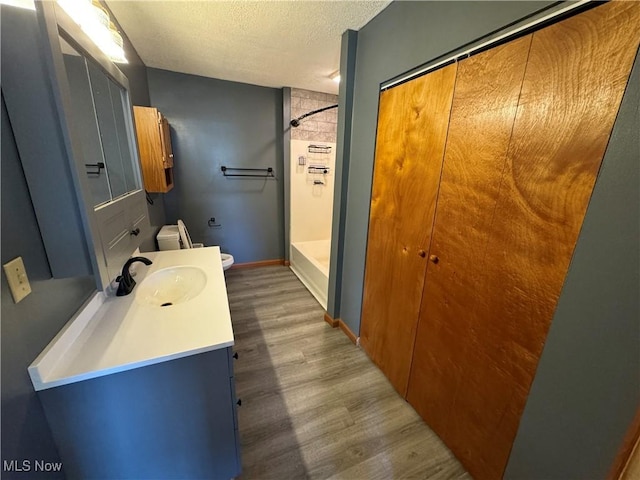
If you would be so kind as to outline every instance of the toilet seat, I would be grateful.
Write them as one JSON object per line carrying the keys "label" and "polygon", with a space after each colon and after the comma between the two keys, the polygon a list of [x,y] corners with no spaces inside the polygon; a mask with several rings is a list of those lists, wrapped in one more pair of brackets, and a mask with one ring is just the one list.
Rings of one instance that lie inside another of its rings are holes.
{"label": "toilet seat", "polygon": [[181,219],[178,219],[177,222],[178,229],[183,249],[193,249],[193,244],[190,236],[184,223]]}
{"label": "toilet seat", "polygon": [[234,263],[234,259],[232,255],[230,254],[225,253],[221,253],[221,258],[223,270],[225,270],[225,271],[231,267]]}
{"label": "toilet seat", "polygon": [[[193,243],[186,227],[186,226],[182,220],[178,218],[177,222],[177,226],[179,234],[181,246],[182,249],[191,249],[197,247],[203,247],[203,243],[193,244]],[[229,269],[234,263],[234,257],[230,254],[221,252],[221,262],[224,270]]]}

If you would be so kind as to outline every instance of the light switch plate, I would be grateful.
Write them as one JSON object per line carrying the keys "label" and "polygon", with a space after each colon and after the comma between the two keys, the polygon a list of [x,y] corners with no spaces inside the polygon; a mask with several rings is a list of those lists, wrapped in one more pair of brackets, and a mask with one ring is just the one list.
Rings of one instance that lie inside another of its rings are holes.
{"label": "light switch plate", "polygon": [[8,283],[10,289],[15,303],[19,302],[31,292],[30,284],[26,272],[23,261],[21,257],[16,257],[16,258],[3,265],[3,266]]}

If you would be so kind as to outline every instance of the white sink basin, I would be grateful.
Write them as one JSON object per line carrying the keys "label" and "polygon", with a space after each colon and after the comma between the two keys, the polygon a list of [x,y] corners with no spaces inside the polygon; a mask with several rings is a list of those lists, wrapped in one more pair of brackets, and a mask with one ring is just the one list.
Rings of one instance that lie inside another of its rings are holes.
{"label": "white sink basin", "polygon": [[191,266],[178,266],[162,269],[152,274],[135,287],[135,300],[143,304],[153,306],[165,307],[186,302],[196,297],[204,288],[207,282],[207,277],[205,271],[199,267]]}

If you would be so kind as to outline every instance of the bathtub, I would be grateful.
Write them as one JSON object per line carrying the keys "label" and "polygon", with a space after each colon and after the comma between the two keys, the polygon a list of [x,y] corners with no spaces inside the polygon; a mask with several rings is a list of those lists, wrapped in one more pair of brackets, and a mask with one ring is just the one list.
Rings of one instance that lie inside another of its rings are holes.
{"label": "bathtub", "polygon": [[290,268],[318,301],[326,311],[327,305],[328,279],[329,273],[330,240],[323,240],[299,242],[295,242],[291,244],[290,255]]}

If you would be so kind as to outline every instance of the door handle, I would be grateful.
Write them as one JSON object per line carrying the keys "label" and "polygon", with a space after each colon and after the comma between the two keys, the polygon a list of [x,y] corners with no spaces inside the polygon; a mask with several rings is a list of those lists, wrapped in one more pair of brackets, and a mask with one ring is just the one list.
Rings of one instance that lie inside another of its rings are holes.
{"label": "door handle", "polygon": [[423,250],[419,250],[418,253],[419,256],[423,258],[427,257],[426,256],[426,252]]}
{"label": "door handle", "polygon": [[432,263],[437,264],[439,261],[439,257],[436,255],[430,255],[429,259]]}
{"label": "door handle", "polygon": [[133,229],[130,233],[130,234],[134,236],[135,236],[139,235],[140,231],[140,229],[138,228]]}

